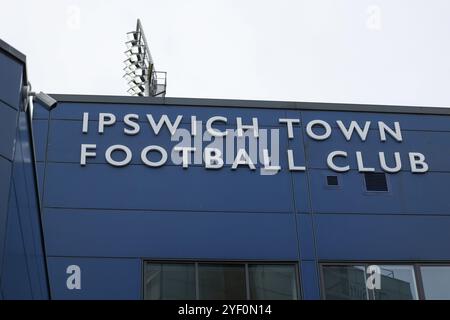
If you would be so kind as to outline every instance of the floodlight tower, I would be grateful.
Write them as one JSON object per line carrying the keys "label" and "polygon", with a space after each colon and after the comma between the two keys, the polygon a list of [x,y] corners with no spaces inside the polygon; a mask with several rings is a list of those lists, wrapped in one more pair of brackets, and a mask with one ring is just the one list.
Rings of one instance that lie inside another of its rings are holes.
{"label": "floodlight tower", "polygon": [[127,58],[124,62],[126,66],[123,70],[126,72],[124,76],[130,88],[127,92],[134,96],[141,96],[164,97],[166,92],[166,81],[167,77],[166,72],[156,71],[146,38],[139,18],[137,21],[136,31],[128,32],[127,35],[128,41],[126,42],[127,50],[125,53]]}

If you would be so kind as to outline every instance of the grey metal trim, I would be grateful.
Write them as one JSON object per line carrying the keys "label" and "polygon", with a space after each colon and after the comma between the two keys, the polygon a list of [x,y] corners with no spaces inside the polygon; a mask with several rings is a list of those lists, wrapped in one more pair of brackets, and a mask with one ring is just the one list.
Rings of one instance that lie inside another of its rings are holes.
{"label": "grey metal trim", "polygon": [[23,64],[23,75],[22,86],[24,86],[28,84],[28,76],[26,60],[26,56],[22,53],[7,43],[0,39],[0,51],[4,52],[8,55],[17,60],[21,63]]}
{"label": "grey metal trim", "polygon": [[419,300],[426,300],[425,295],[424,285],[423,284],[422,271],[419,264],[414,264],[414,271],[417,290]]}
{"label": "grey metal trim", "polygon": [[250,300],[250,279],[249,272],[248,263],[246,263],[245,266],[245,272],[246,290],[246,300]]}
{"label": "grey metal trim", "polygon": [[1,39],[0,40],[0,49],[6,52],[10,55],[17,59],[23,63],[25,64],[26,62],[26,56],[22,53],[5,42]]}
{"label": "grey metal trim", "polygon": [[195,286],[196,296],[196,300],[200,300],[199,293],[200,292],[199,287],[199,281],[198,264],[200,263],[196,262],[195,262],[194,266],[195,274]]}
{"label": "grey metal trim", "polygon": [[325,111],[373,112],[374,113],[390,113],[413,114],[446,115],[450,115],[450,107],[399,106],[395,105],[350,104],[344,103],[301,102],[277,101],[251,100],[212,99],[192,98],[175,98],[143,97],[119,96],[91,95],[50,94],[53,98],[59,102],[86,103],[111,104],[161,105],[168,106],[187,106],[222,107],[249,108],[278,109],[306,110]]}

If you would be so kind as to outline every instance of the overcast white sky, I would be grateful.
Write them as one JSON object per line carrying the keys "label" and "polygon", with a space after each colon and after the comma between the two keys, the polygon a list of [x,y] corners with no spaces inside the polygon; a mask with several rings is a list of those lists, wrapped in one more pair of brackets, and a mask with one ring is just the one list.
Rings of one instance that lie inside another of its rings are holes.
{"label": "overcast white sky", "polygon": [[29,76],[34,89],[50,93],[65,93],[126,95],[126,82],[122,77],[126,32],[134,30],[137,17],[141,18],[157,69],[169,72],[167,96],[178,97],[252,99],[388,104],[405,105],[450,106],[450,0],[296,0],[256,1],[234,0],[119,0],[0,0],[0,37],[27,55]]}

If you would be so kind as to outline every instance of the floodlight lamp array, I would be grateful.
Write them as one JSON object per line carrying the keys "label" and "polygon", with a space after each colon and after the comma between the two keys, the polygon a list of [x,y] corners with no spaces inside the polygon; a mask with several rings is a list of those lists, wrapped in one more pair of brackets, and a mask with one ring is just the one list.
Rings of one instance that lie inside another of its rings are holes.
{"label": "floodlight lamp array", "polygon": [[[126,56],[124,72],[125,72],[124,77],[129,87],[128,93],[134,96],[165,96],[166,80],[165,72],[158,72],[154,70],[153,62],[143,30],[143,29],[139,19],[137,23],[136,31],[128,32],[126,45],[127,49],[124,53]],[[164,77],[160,77],[160,73],[164,73]],[[162,83],[161,79],[165,80]]]}
{"label": "floodlight lamp array", "polygon": [[125,72],[124,77],[129,87],[128,93],[134,96],[144,96],[149,95],[150,81],[151,79],[149,70],[151,65],[151,60],[147,46],[139,23],[136,31],[128,32],[127,37],[128,41],[126,42],[127,48],[125,52],[126,58],[124,62],[125,66],[124,71]]}

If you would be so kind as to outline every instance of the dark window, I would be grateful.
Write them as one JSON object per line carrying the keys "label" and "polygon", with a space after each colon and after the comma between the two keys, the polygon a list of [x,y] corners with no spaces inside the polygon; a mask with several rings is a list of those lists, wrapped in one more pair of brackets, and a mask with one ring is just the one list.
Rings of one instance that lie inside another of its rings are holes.
{"label": "dark window", "polygon": [[297,300],[297,288],[296,271],[294,265],[273,265],[269,264],[265,265],[248,265],[250,294],[250,299],[255,300]]}
{"label": "dark window", "polygon": [[298,299],[297,264],[260,264],[238,263],[216,263],[162,262],[145,262],[144,271],[144,298],[150,300],[178,300],[187,299],[192,300],[197,299],[208,300],[212,299],[221,300],[243,300],[247,299],[258,300],[273,300],[278,299],[287,300]]}
{"label": "dark window", "polygon": [[327,176],[327,185],[330,186],[338,186],[338,177],[336,176]]}
{"label": "dark window", "polygon": [[246,288],[245,269],[245,265],[235,264],[224,265],[218,264],[199,264],[198,270],[199,284],[199,298],[202,300],[239,300],[246,299]]}
{"label": "dark window", "polygon": [[145,286],[144,284],[145,291],[144,293],[145,299],[154,300],[178,300],[195,299],[196,295],[195,282],[195,263],[176,264],[170,263],[165,264],[155,263],[147,263],[145,266]]}
{"label": "dark window", "polygon": [[385,173],[365,173],[365,182],[367,191],[374,191],[387,192],[388,190],[387,182]]}

